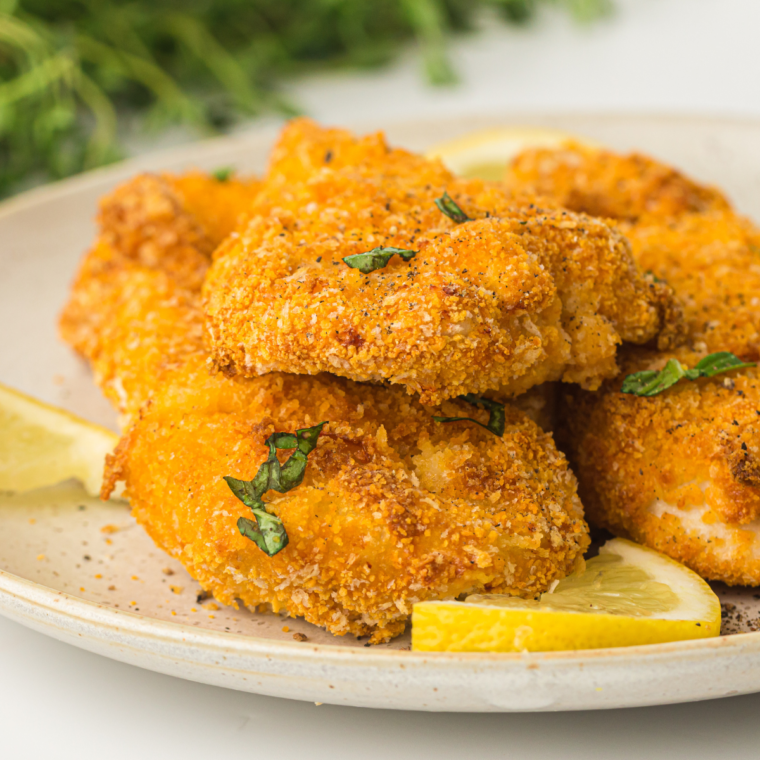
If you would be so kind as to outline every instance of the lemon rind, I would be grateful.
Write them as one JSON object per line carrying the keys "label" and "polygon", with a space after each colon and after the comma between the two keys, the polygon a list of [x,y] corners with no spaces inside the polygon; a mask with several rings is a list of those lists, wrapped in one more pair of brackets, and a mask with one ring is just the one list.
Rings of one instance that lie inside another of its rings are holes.
{"label": "lemon rind", "polygon": [[513,606],[501,607],[477,602],[435,601],[419,603],[414,606],[412,622],[412,647],[413,651],[466,652],[515,652],[568,651],[624,647],[712,637],[720,635],[721,615],[720,602],[708,584],[694,572],[669,557],[625,539],[616,538],[606,543],[599,553],[619,555],[627,562],[642,568],[656,581],[666,583],[680,600],[677,606],[661,613],[639,616],[551,609],[551,594],[543,595],[542,608]]}

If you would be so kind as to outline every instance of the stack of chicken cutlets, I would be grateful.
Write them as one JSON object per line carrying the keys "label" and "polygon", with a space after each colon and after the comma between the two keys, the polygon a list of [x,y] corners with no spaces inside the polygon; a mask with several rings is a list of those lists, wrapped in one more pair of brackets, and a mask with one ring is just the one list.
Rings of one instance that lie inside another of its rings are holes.
{"label": "stack of chicken cutlets", "polygon": [[[222,603],[297,615],[338,635],[368,636],[376,644],[403,632],[414,602],[492,592],[534,598],[572,571],[590,543],[576,478],[552,437],[555,419],[582,483],[580,490],[593,521],[666,551],[710,577],[760,582],[760,564],[739,560],[739,535],[760,510],[760,477],[754,468],[754,425],[760,425],[760,401],[751,368],[684,384],[654,398],[619,393],[625,374],[661,368],[673,356],[690,366],[715,350],[753,360],[760,320],[749,291],[759,277],[755,228],[734,214],[722,196],[652,162],[569,145],[554,151],[528,151],[516,160],[504,183],[457,178],[439,163],[388,145],[382,135],[359,137],[301,119],[285,126],[262,180],[201,174],[138,176],[101,201],[98,237],[82,263],[60,323],[62,334],[91,363],[97,382],[121,414],[124,436],[106,466],[104,497],[122,480],[135,517],[155,541]],[[718,557],[718,534],[733,548],[730,559]]]}

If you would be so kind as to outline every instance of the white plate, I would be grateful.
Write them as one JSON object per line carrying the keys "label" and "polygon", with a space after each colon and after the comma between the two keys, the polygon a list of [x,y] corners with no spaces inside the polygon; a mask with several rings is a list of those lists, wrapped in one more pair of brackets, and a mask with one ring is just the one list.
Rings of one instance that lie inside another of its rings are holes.
{"label": "white plate", "polygon": [[[408,636],[375,648],[350,638],[337,639],[304,622],[234,610],[195,600],[199,587],[178,564],[158,551],[132,519],[125,504],[104,504],[87,498],[76,486],[63,486],[33,497],[0,497],[0,613],[68,643],[132,664],[184,678],[257,693],[328,703],[403,709],[463,711],[510,711],[590,709],[672,703],[760,691],[760,633],[738,633],[717,639],[643,647],[585,652],[512,655],[425,655],[408,652]],[[262,172],[274,133],[270,130],[203,143],[135,160],[19,196],[0,208],[0,381],[98,422],[114,426],[114,414],[93,385],[88,369],[56,337],[55,322],[80,256],[92,238],[96,198],[136,171],[234,165],[243,171]],[[521,116],[499,119],[460,119],[391,126],[387,131],[392,142],[418,150],[476,129],[503,124],[545,125],[577,133],[621,149],[641,149],[668,160],[703,180],[722,185],[742,210],[760,219],[760,123],[708,119],[611,116]],[[755,631],[760,608],[752,590],[718,590],[737,607],[724,626],[725,631]],[[307,642],[294,642],[293,633],[305,633]]]}

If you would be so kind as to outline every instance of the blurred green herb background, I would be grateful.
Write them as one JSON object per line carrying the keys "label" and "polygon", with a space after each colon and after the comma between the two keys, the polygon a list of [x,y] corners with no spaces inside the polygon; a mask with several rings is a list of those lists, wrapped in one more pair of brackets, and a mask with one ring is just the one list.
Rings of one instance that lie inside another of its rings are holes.
{"label": "blurred green herb background", "polygon": [[124,152],[119,139],[125,129],[160,130],[172,125],[191,126],[201,135],[225,129],[240,120],[264,113],[293,114],[299,109],[278,95],[278,82],[302,72],[339,67],[374,67],[389,62],[411,42],[421,46],[425,77],[433,84],[446,84],[456,78],[445,53],[448,36],[476,28],[484,13],[510,24],[528,24],[542,6],[558,6],[580,21],[592,20],[609,11],[611,0],[0,0],[0,198],[32,184],[63,177],[119,159]]}

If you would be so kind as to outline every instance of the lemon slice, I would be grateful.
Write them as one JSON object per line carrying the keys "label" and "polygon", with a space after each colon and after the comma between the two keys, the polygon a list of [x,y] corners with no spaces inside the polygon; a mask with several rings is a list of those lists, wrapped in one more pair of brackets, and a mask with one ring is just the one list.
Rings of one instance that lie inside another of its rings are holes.
{"label": "lemon slice", "polygon": [[0,384],[0,491],[21,492],[52,485],[73,478],[80,480],[88,494],[95,496],[99,494],[105,456],[112,451],[118,441],[118,436],[104,428],[81,419],[67,412],[48,405]]}
{"label": "lemon slice", "polygon": [[707,583],[685,566],[655,551],[622,539],[613,539],[602,547],[599,554],[536,601],[527,601],[504,595],[472,595],[463,602],[425,602],[416,604],[413,611],[412,648],[417,651],[484,652],[557,651],[629,646],[719,636],[722,610],[719,601]]}
{"label": "lemon slice", "polygon": [[547,128],[516,127],[492,129],[475,132],[435,146],[426,153],[427,158],[436,158],[442,160],[445,166],[459,176],[489,180],[502,180],[508,165],[515,156],[527,148],[548,147],[558,147],[569,141],[591,146],[596,145],[592,141],[579,138],[561,131]]}

